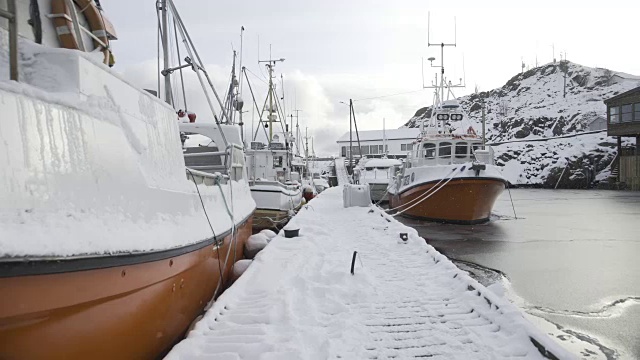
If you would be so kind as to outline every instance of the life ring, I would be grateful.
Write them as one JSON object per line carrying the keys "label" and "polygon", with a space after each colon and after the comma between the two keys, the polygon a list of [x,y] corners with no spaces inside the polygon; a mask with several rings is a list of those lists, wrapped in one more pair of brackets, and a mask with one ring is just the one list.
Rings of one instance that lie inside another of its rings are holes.
{"label": "life ring", "polygon": [[[75,4],[81,9],[77,12],[83,15],[87,20],[90,32],[104,44],[101,44],[94,39],[93,41],[95,48],[101,48],[104,55],[104,63],[109,66],[113,66],[115,60],[109,46],[110,36],[115,39],[115,35],[111,24],[103,15],[98,8],[93,0],[74,0]],[[52,0],[52,16],[57,35],[63,48],[80,50],[78,39],[76,39],[73,23],[66,0]]]}

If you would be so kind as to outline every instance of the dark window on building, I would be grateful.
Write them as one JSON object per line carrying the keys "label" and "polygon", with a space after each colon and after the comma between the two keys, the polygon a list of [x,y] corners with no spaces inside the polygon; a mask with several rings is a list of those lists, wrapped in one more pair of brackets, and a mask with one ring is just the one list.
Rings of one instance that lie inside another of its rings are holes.
{"label": "dark window on building", "polygon": [[620,120],[619,107],[610,107],[609,110],[609,116],[610,116],[609,121],[612,125],[613,124],[619,123]]}
{"label": "dark window on building", "polygon": [[446,142],[443,142],[439,143],[439,148],[438,153],[439,157],[446,158],[451,156],[452,148],[451,150],[452,144],[453,143]]}
{"label": "dark window on building", "polygon": [[401,144],[401,151],[407,151],[407,145],[405,144]]}
{"label": "dark window on building", "polygon": [[620,110],[621,114],[621,122],[628,122],[633,121],[633,107],[632,103],[627,105],[622,105]]}
{"label": "dark window on building", "polygon": [[342,146],[342,152],[341,150],[342,157],[346,157],[347,155],[346,146]]}
{"label": "dark window on building", "polygon": [[455,148],[455,157],[458,158],[463,158],[467,157],[468,151],[468,147],[466,142],[457,142]]}
{"label": "dark window on building", "polygon": [[634,106],[634,121],[640,121],[640,103],[635,103]]}
{"label": "dark window on building", "polygon": [[368,155],[369,153],[369,146],[363,146],[361,147],[362,151],[362,155]]}
{"label": "dark window on building", "polygon": [[380,153],[378,151],[378,145],[373,145],[369,146],[370,148],[370,154],[376,154]]}
{"label": "dark window on building", "polygon": [[[407,149],[407,151],[411,151],[413,148],[413,144],[411,143],[407,144],[406,143]],[[640,111],[640,104],[638,104],[638,111]]]}
{"label": "dark window on building", "polygon": [[435,151],[436,145],[433,143],[426,143],[423,145],[424,151],[424,157],[428,159],[431,159],[435,158]]}

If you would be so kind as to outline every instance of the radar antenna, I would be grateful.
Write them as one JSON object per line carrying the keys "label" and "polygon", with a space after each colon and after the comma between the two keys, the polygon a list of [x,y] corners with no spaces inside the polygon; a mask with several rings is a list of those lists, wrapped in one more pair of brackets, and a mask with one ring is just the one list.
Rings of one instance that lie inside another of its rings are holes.
{"label": "radar antenna", "polygon": [[[448,90],[448,95],[451,91],[452,88],[462,88],[466,87],[466,75],[464,81],[461,77],[459,83],[454,85],[451,81],[447,82],[444,75],[445,71],[444,64],[444,47],[457,47],[457,22],[454,16],[454,43],[434,42],[433,44],[430,39],[430,11],[428,14],[428,47],[435,46],[440,46],[441,52],[440,65],[433,65],[433,61],[436,61],[435,57],[429,57],[430,67],[440,69],[440,79],[438,79],[438,73],[435,74],[435,80],[429,85],[425,85],[424,80],[424,63],[422,64],[423,82],[423,88],[427,89],[429,88],[436,89],[437,98],[438,102],[444,101],[445,89],[446,86]],[[464,58],[463,60],[463,73],[464,71]]]}

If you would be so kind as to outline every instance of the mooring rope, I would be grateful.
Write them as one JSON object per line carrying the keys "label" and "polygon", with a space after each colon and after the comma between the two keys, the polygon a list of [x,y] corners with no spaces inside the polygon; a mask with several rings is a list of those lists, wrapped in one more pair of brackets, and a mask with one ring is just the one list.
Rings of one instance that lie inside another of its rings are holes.
{"label": "mooring rope", "polygon": [[391,215],[390,216],[394,217],[401,214],[414,207],[421,203],[433,195],[446,185],[453,179],[453,175],[447,179],[447,181],[434,191],[430,194],[415,204],[412,205],[412,206],[401,211]]}
{"label": "mooring rope", "polygon": [[[420,200],[431,192],[431,190],[436,189],[444,180],[450,176],[452,177],[457,169],[457,167],[453,169],[446,176],[438,181],[434,186],[429,189],[424,193],[410,201],[404,204],[402,204],[394,208],[384,210],[387,212],[393,211],[405,206],[407,206],[415,202]],[[433,190],[436,191],[438,190]]]}
{"label": "mooring rope", "polygon": [[[200,192],[196,181],[194,175],[190,169],[186,168],[187,172],[190,174],[197,191],[201,204],[203,210],[210,228],[213,234],[214,241],[216,242],[216,250],[219,259],[220,257],[220,251],[217,245],[218,240],[216,238],[216,234],[209,217]],[[220,261],[218,261],[218,266],[220,274],[219,273],[220,280],[218,286],[224,282],[224,278],[223,273],[221,266]],[[214,298],[219,288],[216,288],[213,298]],[[224,242],[224,237],[223,240]]]}

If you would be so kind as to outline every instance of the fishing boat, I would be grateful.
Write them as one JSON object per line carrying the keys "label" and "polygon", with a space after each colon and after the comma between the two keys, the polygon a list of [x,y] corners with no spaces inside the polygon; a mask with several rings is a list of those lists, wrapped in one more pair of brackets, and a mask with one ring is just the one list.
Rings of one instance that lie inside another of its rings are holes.
{"label": "fishing boat", "polygon": [[[192,131],[211,136],[218,150],[206,149],[222,165],[215,174],[187,167],[179,125],[169,76],[177,67],[165,62],[165,101],[133,85],[109,68],[115,62],[110,45],[116,34],[107,24],[107,16],[95,1],[52,1],[56,6],[37,7],[44,1],[8,0],[9,8],[0,14],[13,17],[7,28],[0,21],[0,145],[0,295],[0,359],[158,359],[183,337],[190,325],[229,283],[234,262],[242,258],[244,241],[250,236],[255,205],[247,181],[241,135],[237,125],[214,123]],[[165,55],[169,36],[181,36],[192,63],[189,67],[201,78],[208,75],[171,0],[159,1]],[[31,7],[31,12],[15,12]]]}
{"label": "fishing boat", "polygon": [[394,169],[396,169],[402,165],[401,161],[397,159],[383,158],[375,158],[371,159],[363,158],[355,169],[359,184],[368,184],[372,201],[377,202],[385,202],[389,201],[388,192],[389,183],[394,176]]}
{"label": "fishing boat", "polygon": [[[398,172],[389,188],[390,198],[390,207],[401,215],[426,220],[465,224],[476,224],[488,221],[495,202],[508,183],[494,162],[494,154],[492,148],[485,144],[484,136],[478,136],[471,125],[465,133],[456,133],[447,125],[447,121],[463,121],[465,115],[459,103],[453,96],[453,86],[444,76],[444,66],[440,63],[441,75],[436,74],[434,98],[431,116],[421,123],[421,133],[414,142],[413,151],[409,152],[405,162]],[[444,49],[445,44],[437,44]]]}
{"label": "fishing boat", "polygon": [[[257,207],[253,225],[254,232],[283,227],[303,204],[303,192],[300,157],[294,156],[292,146],[295,139],[289,131],[287,122],[282,113],[282,109],[278,102],[273,74],[276,63],[285,59],[265,61],[269,77],[269,87],[265,104],[265,111],[261,112],[259,126],[265,131],[266,143],[257,140],[258,130],[254,135],[247,153],[247,163],[250,189]],[[279,131],[274,130],[275,124],[279,124],[281,128]],[[262,121],[262,113],[266,113],[266,121]]]}

